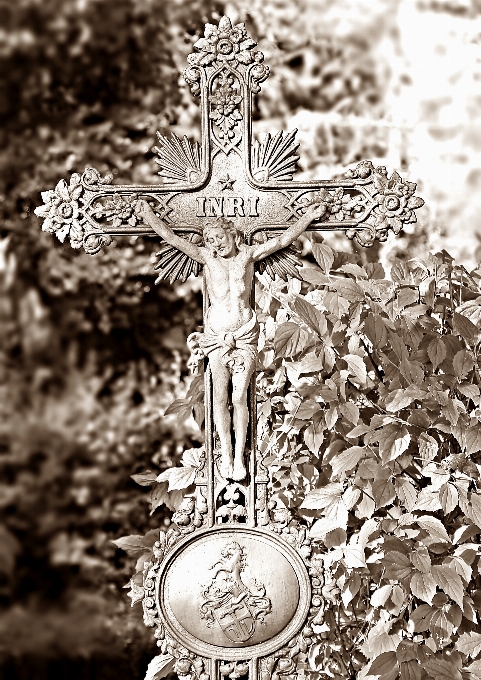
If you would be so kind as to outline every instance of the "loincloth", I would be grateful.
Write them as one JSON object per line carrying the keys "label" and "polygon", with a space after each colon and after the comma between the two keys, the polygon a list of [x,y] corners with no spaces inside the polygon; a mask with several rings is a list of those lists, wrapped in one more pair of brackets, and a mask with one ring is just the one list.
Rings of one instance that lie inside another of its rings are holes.
{"label": "loincloth", "polygon": [[250,320],[233,332],[216,332],[211,329],[206,318],[205,329],[204,333],[196,332],[191,334],[187,339],[187,344],[192,354],[187,364],[192,372],[196,375],[200,361],[216,350],[220,350],[219,355],[221,362],[233,373],[242,372],[246,370],[245,366],[246,362],[251,363],[257,358],[257,345],[259,334],[259,325],[254,311]]}

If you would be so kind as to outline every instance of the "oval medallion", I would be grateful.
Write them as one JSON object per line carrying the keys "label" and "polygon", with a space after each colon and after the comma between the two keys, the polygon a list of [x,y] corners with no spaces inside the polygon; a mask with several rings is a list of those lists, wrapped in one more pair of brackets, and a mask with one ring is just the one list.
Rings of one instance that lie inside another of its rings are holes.
{"label": "oval medallion", "polygon": [[180,543],[166,561],[158,580],[158,604],[163,618],[181,644],[203,656],[230,658],[265,655],[282,646],[296,633],[307,615],[310,599],[309,578],[300,556],[291,548],[271,533],[248,528],[216,527],[216,529],[200,532]]}

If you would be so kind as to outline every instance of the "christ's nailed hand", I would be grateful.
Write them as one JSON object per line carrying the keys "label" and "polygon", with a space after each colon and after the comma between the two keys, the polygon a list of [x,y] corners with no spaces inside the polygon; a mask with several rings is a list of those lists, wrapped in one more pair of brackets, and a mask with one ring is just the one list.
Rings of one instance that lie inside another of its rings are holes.
{"label": "christ's nailed hand", "polygon": [[140,199],[136,202],[135,209],[135,213],[142,221],[148,225],[152,224],[151,223],[152,219],[155,219],[155,215],[151,207],[145,200]]}
{"label": "christ's nailed hand", "polygon": [[314,203],[308,206],[306,212],[304,213],[304,217],[309,219],[311,222],[318,219],[322,218],[326,212],[326,207],[325,203]]}

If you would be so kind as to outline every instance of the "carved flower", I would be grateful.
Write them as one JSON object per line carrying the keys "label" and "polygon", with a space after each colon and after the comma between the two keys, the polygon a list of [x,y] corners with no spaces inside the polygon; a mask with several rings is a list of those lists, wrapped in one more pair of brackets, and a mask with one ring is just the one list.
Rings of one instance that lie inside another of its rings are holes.
{"label": "carved flower", "polygon": [[311,199],[307,203],[303,204],[303,209],[314,203],[321,203],[325,205],[329,214],[334,215],[337,221],[342,221],[350,217],[352,212],[356,207],[359,201],[359,197],[352,197],[348,194],[344,194],[343,188],[338,188],[331,192],[323,188],[321,188],[319,192],[314,193]]}
{"label": "carved flower", "polygon": [[79,206],[78,202],[83,190],[79,174],[73,174],[68,185],[62,179],[53,190],[42,192],[43,205],[36,208],[34,212],[37,216],[45,218],[42,227],[43,231],[56,234],[60,241],[64,242],[66,236],[70,236],[71,247],[78,248],[82,247],[83,229],[79,221]]}
{"label": "carved flower", "polygon": [[211,96],[211,102],[214,108],[210,113],[210,117],[221,130],[220,137],[226,136],[231,139],[234,135],[233,129],[242,118],[242,116],[237,107],[242,100],[242,96],[233,88],[234,77],[224,74],[220,78],[218,90]]}
{"label": "carved flower", "polygon": [[364,188],[370,195],[374,204],[373,208],[366,220],[357,227],[346,231],[346,237],[356,239],[359,244],[365,247],[372,245],[375,240],[385,241],[391,229],[397,235],[405,223],[412,223],[416,222],[415,210],[424,205],[423,199],[414,195],[416,184],[412,182],[404,181],[396,171],[388,178],[385,166],[375,168],[369,161],[364,161],[357,166],[350,176],[370,180],[363,183]]}
{"label": "carved flower", "polygon": [[376,218],[374,226],[378,229],[392,229],[396,235],[402,229],[403,223],[415,222],[416,218],[412,210],[421,207],[425,203],[422,199],[413,195],[416,188],[416,184],[411,182],[404,182],[396,171],[388,179],[386,170],[383,166],[382,168],[377,168],[373,178],[375,187],[377,191],[377,197],[378,205],[375,210]]}
{"label": "carved flower", "polygon": [[138,222],[138,218],[135,213],[135,208],[137,201],[137,196],[123,196],[116,194],[109,198],[104,203],[97,206],[94,212],[95,217],[99,218],[106,217],[107,221],[112,222],[112,227],[118,227],[127,222],[130,226],[135,226]]}
{"label": "carved flower", "polygon": [[254,40],[248,38],[244,22],[233,26],[229,18],[225,16],[220,19],[218,27],[211,24],[206,24],[203,38],[199,39],[194,45],[201,53],[189,55],[188,60],[191,65],[208,66],[215,62],[227,62],[236,67],[238,62],[247,65],[255,61],[262,61],[262,53],[252,51],[257,44]]}

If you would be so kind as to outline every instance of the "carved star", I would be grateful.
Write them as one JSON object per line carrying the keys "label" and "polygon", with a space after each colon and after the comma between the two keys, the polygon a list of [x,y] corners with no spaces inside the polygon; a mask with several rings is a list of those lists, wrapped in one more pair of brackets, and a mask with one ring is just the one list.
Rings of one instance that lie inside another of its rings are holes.
{"label": "carved star", "polygon": [[222,191],[226,189],[227,189],[233,190],[233,184],[236,180],[230,178],[228,174],[225,177],[221,178],[219,178],[218,183],[221,184],[221,189]]}

